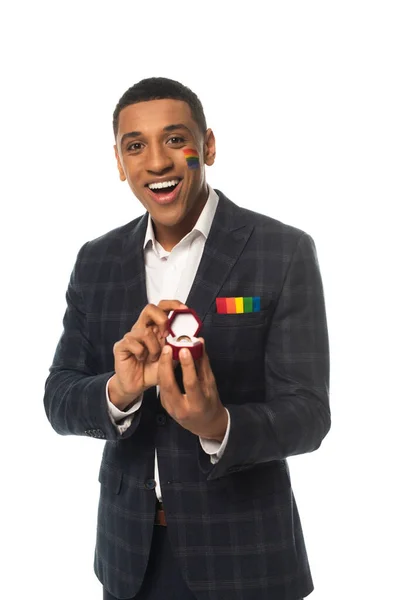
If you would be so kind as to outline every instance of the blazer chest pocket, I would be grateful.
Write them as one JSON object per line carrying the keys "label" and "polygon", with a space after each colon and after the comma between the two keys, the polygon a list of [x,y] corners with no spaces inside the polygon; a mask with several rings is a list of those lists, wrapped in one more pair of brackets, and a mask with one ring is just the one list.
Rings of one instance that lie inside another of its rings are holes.
{"label": "blazer chest pocket", "polygon": [[228,314],[210,313],[204,320],[204,333],[201,331],[206,343],[206,350],[210,358],[212,369],[221,387],[229,382],[238,389],[238,383],[243,384],[251,379],[257,386],[260,375],[263,371],[263,360],[265,348],[265,341],[269,320],[269,310],[264,310],[258,312],[250,313]]}
{"label": "blazer chest pocket", "polygon": [[255,327],[263,325],[267,322],[269,310],[257,311],[259,312],[245,313],[227,314],[211,313],[205,317],[204,324],[213,327],[224,327],[228,328],[243,327]]}

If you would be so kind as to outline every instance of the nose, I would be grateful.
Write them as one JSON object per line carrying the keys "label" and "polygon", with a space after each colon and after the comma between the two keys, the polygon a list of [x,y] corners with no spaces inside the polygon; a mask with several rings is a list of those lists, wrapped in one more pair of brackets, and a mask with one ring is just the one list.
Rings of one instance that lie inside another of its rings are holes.
{"label": "nose", "polygon": [[163,146],[157,145],[148,148],[147,165],[147,169],[150,173],[157,174],[162,174],[169,171],[173,166],[173,161],[167,150]]}

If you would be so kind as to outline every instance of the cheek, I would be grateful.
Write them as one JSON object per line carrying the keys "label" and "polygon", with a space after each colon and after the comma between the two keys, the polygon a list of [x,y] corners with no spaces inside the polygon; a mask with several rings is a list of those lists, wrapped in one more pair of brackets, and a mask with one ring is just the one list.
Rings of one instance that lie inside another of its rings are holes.
{"label": "cheek", "polygon": [[128,170],[127,175],[127,179],[129,183],[130,187],[135,187],[135,178]]}
{"label": "cheek", "polygon": [[125,171],[127,179],[131,187],[138,187],[138,172],[137,168],[133,168],[133,166],[126,163],[125,167]]}
{"label": "cheek", "polygon": [[186,163],[190,171],[191,170],[198,170],[200,167],[200,162],[199,153],[193,148],[185,148],[183,151]]}

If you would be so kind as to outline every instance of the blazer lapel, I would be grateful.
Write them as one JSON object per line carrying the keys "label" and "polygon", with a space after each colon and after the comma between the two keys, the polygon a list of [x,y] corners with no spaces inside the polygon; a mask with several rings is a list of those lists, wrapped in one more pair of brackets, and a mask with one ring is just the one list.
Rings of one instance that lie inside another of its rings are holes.
{"label": "blazer lapel", "polygon": [[127,295],[127,312],[134,316],[135,321],[148,302],[147,297],[143,247],[147,226],[148,213],[146,213],[129,232],[123,242],[122,247],[122,275]]}
{"label": "blazer lapel", "polygon": [[[218,205],[210,232],[205,245],[201,261],[187,299],[186,304],[195,310],[202,321],[215,299],[222,286],[228,277],[230,272],[242,253],[253,230],[253,225],[249,225],[243,222],[240,209],[217,190],[219,198]],[[128,233],[122,245],[122,272],[128,300],[127,310],[130,314],[128,319],[137,318],[148,302],[147,296],[143,249],[143,245],[147,226],[148,213],[146,213]]]}
{"label": "blazer lapel", "polygon": [[225,197],[220,191],[216,190],[219,197],[219,201],[211,229],[205,245],[202,258],[186,303],[190,307],[194,309],[202,321],[217,296],[219,291],[227,278],[230,272],[242,253],[254,227],[243,222],[239,208]]}

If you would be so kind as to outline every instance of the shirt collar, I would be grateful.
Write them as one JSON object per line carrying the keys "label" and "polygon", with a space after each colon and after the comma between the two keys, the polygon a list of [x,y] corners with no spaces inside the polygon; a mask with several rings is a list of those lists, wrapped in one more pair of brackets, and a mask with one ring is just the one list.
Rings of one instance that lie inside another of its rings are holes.
{"label": "shirt collar", "polygon": [[[214,217],[218,204],[219,198],[215,190],[208,184],[208,189],[209,193],[207,201],[192,231],[187,235],[189,235],[194,231],[198,231],[207,239]],[[154,235],[154,231],[150,215],[148,215],[148,220],[146,233],[144,241],[143,248],[146,248],[150,241],[152,248],[156,251],[162,249],[166,255],[170,254],[164,250],[156,240]]]}

